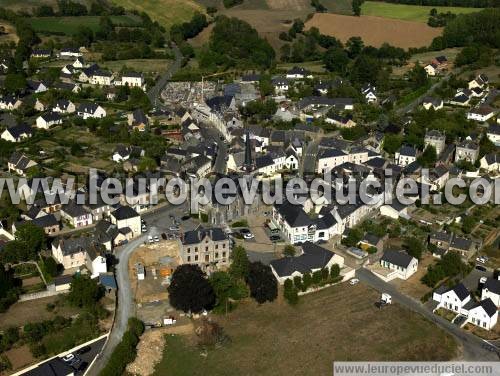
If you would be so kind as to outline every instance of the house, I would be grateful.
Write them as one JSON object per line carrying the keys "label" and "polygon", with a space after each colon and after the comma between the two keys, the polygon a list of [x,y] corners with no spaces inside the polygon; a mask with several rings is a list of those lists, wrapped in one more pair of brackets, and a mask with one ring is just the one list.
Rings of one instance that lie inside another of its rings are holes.
{"label": "house", "polygon": [[483,329],[490,330],[497,324],[498,317],[498,313],[497,306],[493,303],[491,299],[487,298],[478,303],[473,304],[472,306],[468,307],[468,311],[467,322],[477,326]]}
{"label": "house", "polygon": [[145,81],[144,77],[142,73],[132,72],[127,72],[122,75],[121,80],[115,82],[115,85],[120,86],[120,85],[125,86],[134,87],[145,88]]}
{"label": "house", "polygon": [[119,230],[127,228],[131,230],[133,238],[141,234],[141,217],[134,209],[129,206],[121,206],[110,214],[111,223],[116,225]]}
{"label": "house", "polygon": [[204,228],[200,226],[194,230],[183,233],[180,239],[180,256],[183,263],[198,265],[202,270],[211,271],[217,270],[220,267],[225,267],[229,266],[231,253],[229,238],[221,228]]}
{"label": "house", "polygon": [[453,234],[442,231],[432,233],[429,237],[429,244],[434,245],[435,249],[433,252],[433,256],[437,258],[441,258],[445,254],[447,253],[453,236]]}
{"label": "house", "polygon": [[261,75],[259,74],[252,73],[250,74],[242,75],[241,80],[242,83],[249,83],[254,84],[258,83],[261,79]]}
{"label": "house", "polygon": [[99,69],[95,70],[94,70],[90,78],[90,83],[94,85],[107,86],[111,85],[113,80],[113,75],[111,72]]}
{"label": "house", "polygon": [[95,72],[100,72],[100,68],[97,64],[93,64],[81,70],[78,80],[82,82],[88,82],[90,83],[93,76]]}
{"label": "house", "polygon": [[436,56],[433,60],[432,63],[436,64],[440,70],[442,70],[446,69],[448,65],[448,61],[446,57],[447,56],[441,55],[440,56]]}
{"label": "house", "polygon": [[300,246],[301,252],[300,254],[293,257],[286,257],[276,260],[271,261],[270,266],[273,273],[279,284],[283,284],[288,279],[292,279],[297,276],[301,277],[306,273],[312,273],[319,270],[325,269],[330,270],[333,265],[337,264],[341,269],[344,265],[344,258],[341,256],[322,247],[311,242],[307,241]]}
{"label": "house", "polygon": [[499,125],[495,124],[493,124],[489,126],[487,132],[486,130],[486,135],[491,142],[497,146],[500,146],[500,122]]}
{"label": "house", "polygon": [[325,119],[325,123],[333,124],[342,128],[351,128],[356,126],[358,124],[352,120],[352,116],[350,115],[346,116],[342,116],[337,114],[329,114]]}
{"label": "house", "polygon": [[487,278],[481,288],[481,300],[489,299],[493,302],[496,307],[500,307],[500,279],[491,278]]}
{"label": "house", "polygon": [[34,167],[38,165],[36,162],[30,159],[24,154],[18,152],[14,152],[8,161],[8,170],[9,172],[13,171],[19,175],[25,176],[29,169]]}
{"label": "house", "polygon": [[134,130],[137,130],[141,132],[145,131],[147,127],[149,124],[149,120],[142,109],[137,109],[132,112],[133,113],[128,114],[128,124],[130,127],[131,125]]}
{"label": "house", "polygon": [[372,84],[367,84],[362,87],[361,92],[365,99],[368,104],[376,103],[378,100],[378,98],[376,94],[376,87],[371,85]]}
{"label": "house", "polygon": [[106,259],[104,254],[102,245],[98,244],[92,236],[82,236],[77,238],[59,239],[55,240],[52,244],[52,255],[56,260],[59,263],[63,265],[64,269],[76,268],[84,266],[91,272],[91,278],[98,277],[100,273],[107,273]]}
{"label": "house", "polygon": [[49,129],[54,125],[58,125],[63,123],[63,121],[60,115],[56,112],[51,112],[49,113],[43,114],[39,116],[36,120],[36,128],[48,130]]}
{"label": "house", "polygon": [[443,107],[443,100],[438,98],[428,96],[423,99],[422,104],[422,105],[426,110],[430,110],[431,108],[436,111],[442,109]]}
{"label": "house", "polygon": [[83,103],[78,106],[78,108],[77,113],[79,117],[82,117],[83,119],[94,118],[103,118],[106,116],[106,112],[104,108],[103,109],[100,105],[93,103]]}
{"label": "house", "polygon": [[425,70],[428,76],[436,76],[439,72],[439,70],[437,64],[433,63],[431,63],[424,66],[424,70]]}
{"label": "house", "polygon": [[47,58],[51,57],[52,53],[52,51],[47,49],[33,49],[30,56],[32,58]]}
{"label": "house", "polygon": [[469,259],[473,255],[476,250],[476,248],[473,242],[469,239],[461,237],[454,235],[451,241],[449,248],[450,251],[454,251],[458,253],[465,259]]}
{"label": "house", "polygon": [[40,112],[44,111],[48,109],[48,105],[46,101],[41,100],[40,98],[36,98],[36,100],[34,106],[33,106],[35,110],[40,111]]}
{"label": "house", "polygon": [[56,292],[65,291],[69,291],[71,287],[71,283],[73,279],[73,275],[62,275],[53,278],[53,282],[55,289]]}
{"label": "house", "polygon": [[10,95],[0,98],[0,109],[2,110],[6,110],[11,111],[17,109],[22,105],[22,101],[18,98]]}
{"label": "house", "polygon": [[72,58],[79,57],[83,56],[83,53],[77,48],[64,48],[60,50],[59,55],[60,58]]}
{"label": "house", "polygon": [[461,314],[464,306],[471,301],[471,294],[463,284],[460,283],[452,288],[448,288],[444,286],[444,285],[436,289],[433,293],[433,300],[439,303],[436,308],[444,308],[453,312],[457,314]]}
{"label": "house", "polygon": [[62,206],[60,213],[61,213],[61,218],[67,221],[71,226],[75,228],[84,227],[92,224],[93,222],[91,213],[86,210],[83,205],[79,205],[72,201],[66,205]]}
{"label": "house", "polygon": [[188,176],[200,178],[204,177],[211,171],[212,163],[211,159],[203,155],[198,155],[185,161],[183,165],[183,169]]}
{"label": "house", "polygon": [[366,251],[371,248],[375,248],[378,251],[382,251],[384,242],[384,238],[381,238],[373,234],[367,233],[366,233],[362,239],[358,244],[358,247],[364,251]]}
{"label": "house", "polygon": [[492,107],[486,105],[482,105],[474,108],[467,112],[467,119],[482,122],[484,122],[490,119],[494,116],[496,112]]}
{"label": "house", "polygon": [[22,123],[15,126],[7,128],[1,135],[0,137],[4,140],[17,143],[23,141],[24,139],[32,137],[33,131],[31,127],[24,123]]}
{"label": "house", "polygon": [[107,261],[105,256],[101,250],[102,247],[92,246],[86,249],[85,265],[89,271],[91,271],[91,279],[98,277],[102,273],[107,273]]}
{"label": "house", "polygon": [[424,139],[424,144],[426,149],[429,145],[434,147],[436,151],[437,156],[438,156],[444,151],[446,144],[446,138],[444,134],[437,130],[429,130],[431,131],[426,131]]}
{"label": "house", "polygon": [[464,91],[466,90],[462,91],[460,91],[451,99],[449,103],[452,105],[461,106],[468,106],[470,102],[471,98],[471,96],[466,94]]}
{"label": "house", "polygon": [[12,225],[12,230],[14,234],[20,226],[28,222],[40,228],[48,235],[55,235],[59,232],[60,228],[59,222],[53,214],[46,214],[43,212],[39,212],[44,214],[38,217],[31,219],[33,220],[17,222]]}
{"label": "house", "polygon": [[324,174],[330,171],[334,168],[348,161],[349,159],[348,155],[341,150],[335,149],[325,149],[319,152],[316,171],[319,174]]}
{"label": "house", "polygon": [[403,145],[395,154],[395,163],[400,166],[404,167],[416,161],[417,157],[417,150],[414,148],[410,146]]}
{"label": "house", "polygon": [[47,91],[48,90],[48,86],[42,82],[38,81],[28,80],[27,83],[28,88],[29,92],[34,93],[42,93]]}
{"label": "house", "polygon": [[479,144],[473,141],[465,140],[456,145],[455,162],[457,162],[461,160],[465,160],[473,164],[475,163],[479,156]]}
{"label": "house", "polygon": [[380,265],[381,267],[389,270],[390,271],[383,276],[383,280],[388,281],[397,278],[406,280],[410,277],[417,271],[418,265],[418,261],[416,258],[409,255],[403,251],[399,251],[389,250],[384,253],[380,261]]}
{"label": "house", "polygon": [[487,154],[481,158],[480,163],[480,168],[485,169],[486,171],[494,173],[495,172],[500,172],[500,155],[495,153],[489,153],[491,154]]}
{"label": "house", "polygon": [[145,153],[144,149],[141,148],[136,146],[126,146],[119,144],[121,145],[117,145],[112,157],[113,161],[117,162],[117,163],[125,161],[131,158],[138,158],[142,157],[146,154]]}
{"label": "house", "polygon": [[278,77],[277,78],[273,78],[272,81],[271,81],[276,93],[283,93],[288,91],[290,84],[289,86],[289,82],[286,78]]}
{"label": "house", "polygon": [[78,84],[71,82],[60,82],[54,84],[54,89],[60,90],[62,91],[66,91],[74,93],[79,93],[81,90],[81,86]]}
{"label": "house", "polygon": [[84,60],[82,56],[77,56],[75,60],[72,65],[73,68],[78,69],[83,69],[86,65]]}
{"label": "house", "polygon": [[475,88],[480,88],[482,89],[487,87],[488,85],[489,80],[487,76],[484,74],[479,74],[479,75],[468,83],[468,88],[471,90]]}
{"label": "house", "polygon": [[56,102],[56,103],[52,109],[53,112],[55,112],[63,114],[70,114],[75,112],[76,110],[76,106],[69,100],[65,99],[61,99]]}
{"label": "house", "polygon": [[313,78],[312,74],[307,70],[305,68],[294,66],[293,68],[289,70],[286,74],[286,78],[289,79],[296,79]]}
{"label": "house", "polygon": [[272,220],[276,227],[280,228],[281,232],[285,235],[286,240],[292,244],[301,243],[308,241],[314,241],[314,233],[308,229],[314,230],[311,226],[313,223],[300,205],[294,205],[288,202],[273,206],[273,216]]}

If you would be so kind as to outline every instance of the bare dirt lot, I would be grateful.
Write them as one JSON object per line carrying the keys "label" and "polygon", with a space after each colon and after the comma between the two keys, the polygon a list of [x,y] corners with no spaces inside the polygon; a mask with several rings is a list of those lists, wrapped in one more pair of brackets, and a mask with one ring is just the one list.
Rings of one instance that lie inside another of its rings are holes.
{"label": "bare dirt lot", "polygon": [[426,254],[419,262],[417,273],[413,274],[407,281],[397,279],[392,282],[397,285],[399,290],[408,295],[416,299],[419,299],[427,293],[431,291],[432,289],[421,282],[420,279],[426,274],[428,266],[435,263],[437,260],[430,254]]}
{"label": "bare dirt lot", "polygon": [[442,32],[442,28],[432,28],[425,24],[417,22],[389,19],[380,17],[366,16],[357,17],[333,14],[329,13],[316,13],[313,18],[306,22],[306,30],[312,27],[316,27],[324,34],[334,36],[344,42],[354,36],[360,36],[366,45],[370,45],[375,47],[379,47],[385,42],[395,46],[404,48],[428,46],[435,37],[439,36]]}
{"label": "bare dirt lot", "polygon": [[30,350],[28,345],[22,345],[24,346],[17,347],[10,350],[5,353],[12,365],[12,370],[16,370],[24,367],[35,362],[37,360],[33,356]]}

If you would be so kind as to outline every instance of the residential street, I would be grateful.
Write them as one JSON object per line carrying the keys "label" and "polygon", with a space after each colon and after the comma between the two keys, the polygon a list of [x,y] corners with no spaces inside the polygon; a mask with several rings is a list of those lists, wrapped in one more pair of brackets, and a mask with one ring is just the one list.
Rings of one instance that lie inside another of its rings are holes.
{"label": "residential street", "polygon": [[361,268],[356,271],[356,276],[361,282],[365,283],[379,292],[384,292],[389,293],[394,301],[415,312],[420,314],[437,325],[444,329],[455,337],[460,342],[463,347],[463,356],[464,360],[473,361],[499,361],[499,356],[494,352],[490,352],[484,348],[485,341],[467,332],[443,318],[434,314],[420,302],[413,299],[399,292],[396,287],[383,281],[365,268]]}

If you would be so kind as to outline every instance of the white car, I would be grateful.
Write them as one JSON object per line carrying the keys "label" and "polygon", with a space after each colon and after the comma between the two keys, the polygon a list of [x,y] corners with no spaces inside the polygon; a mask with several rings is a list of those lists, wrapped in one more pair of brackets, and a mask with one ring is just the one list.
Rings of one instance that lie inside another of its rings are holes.
{"label": "white car", "polygon": [[70,353],[71,354],[68,354],[61,359],[65,362],[70,362],[75,358],[74,354]]}
{"label": "white car", "polygon": [[169,229],[171,231],[178,231],[180,230],[179,226],[173,225],[174,226],[170,226]]}
{"label": "white car", "polygon": [[160,242],[160,240],[159,236],[154,236],[153,240],[155,241],[153,242]]}
{"label": "white car", "polygon": [[480,263],[485,264],[487,260],[484,256],[480,256],[476,258],[476,261]]}
{"label": "white car", "polygon": [[148,241],[150,244],[154,242],[154,240],[152,236],[148,236]]}
{"label": "white car", "polygon": [[145,226],[142,227],[142,231],[143,233],[147,232],[147,227]]}
{"label": "white car", "polygon": [[355,285],[359,283],[359,279],[355,278],[352,278],[354,279],[349,280],[350,285]]}
{"label": "white car", "polygon": [[249,233],[246,233],[243,235],[244,239],[253,239],[254,237],[254,236],[251,232],[247,232]]}

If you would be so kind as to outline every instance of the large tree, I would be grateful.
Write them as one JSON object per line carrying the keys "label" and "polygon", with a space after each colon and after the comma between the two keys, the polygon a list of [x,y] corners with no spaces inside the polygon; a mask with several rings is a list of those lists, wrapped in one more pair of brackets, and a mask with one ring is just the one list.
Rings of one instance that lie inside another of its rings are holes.
{"label": "large tree", "polygon": [[232,262],[229,271],[232,277],[238,279],[246,279],[248,275],[249,271],[250,263],[247,256],[246,251],[242,246],[236,246],[233,250],[231,254],[231,260]]}
{"label": "large tree", "polygon": [[82,308],[93,309],[97,304],[99,300],[103,297],[104,293],[104,288],[100,285],[99,285],[95,279],[91,279],[87,276],[75,275],[71,283],[70,291],[67,297],[69,302],[74,306]]}
{"label": "large tree", "polygon": [[17,240],[26,243],[27,247],[37,253],[43,248],[45,247],[46,239],[46,235],[44,231],[41,227],[35,225],[32,223],[28,222],[19,226],[15,234]]}
{"label": "large tree", "polygon": [[170,302],[174,308],[187,312],[191,312],[198,313],[205,309],[210,309],[214,306],[216,299],[214,291],[205,274],[197,265],[192,265],[186,264],[178,267],[173,274],[170,286],[168,288]]}
{"label": "large tree", "polygon": [[272,272],[270,267],[265,265],[260,262],[254,262],[250,264],[249,273],[247,279],[247,283],[249,286],[251,295],[257,302],[261,304],[267,301],[274,301],[277,296],[277,281]]}

